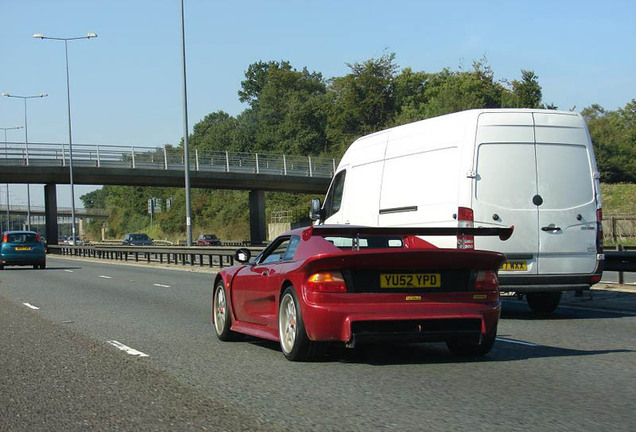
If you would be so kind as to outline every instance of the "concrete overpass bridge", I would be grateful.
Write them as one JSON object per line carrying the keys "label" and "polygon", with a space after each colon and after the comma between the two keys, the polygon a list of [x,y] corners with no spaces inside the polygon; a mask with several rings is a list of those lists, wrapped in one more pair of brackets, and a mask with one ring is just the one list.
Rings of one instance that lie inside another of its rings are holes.
{"label": "concrete overpass bridge", "polygon": [[[199,188],[243,190],[250,190],[249,199],[251,240],[258,243],[265,240],[265,191],[325,194],[338,162],[330,158],[254,153],[207,151],[194,150],[190,155],[190,187]],[[73,144],[73,184],[141,186],[184,187],[184,157],[182,149],[170,147],[147,147],[81,144]],[[51,143],[22,143],[10,142],[0,147],[0,183],[44,184],[46,230],[47,238],[57,238],[57,225],[56,184],[70,184],[70,156],[68,145]]]}

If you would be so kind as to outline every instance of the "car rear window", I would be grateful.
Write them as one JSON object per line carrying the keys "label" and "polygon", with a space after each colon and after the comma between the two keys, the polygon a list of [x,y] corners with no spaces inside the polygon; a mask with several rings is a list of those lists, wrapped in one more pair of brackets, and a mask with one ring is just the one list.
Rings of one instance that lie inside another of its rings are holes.
{"label": "car rear window", "polygon": [[36,235],[31,233],[15,233],[11,234],[8,234],[8,243],[16,243],[20,244],[37,243]]}
{"label": "car rear window", "polygon": [[[363,249],[370,248],[376,249],[393,248],[402,248],[404,245],[403,239],[396,237],[378,237],[375,236],[371,237],[359,237],[359,248]],[[352,249],[354,244],[354,237],[328,236],[324,238],[335,246],[341,249]]]}
{"label": "car rear window", "polygon": [[135,240],[147,240],[149,239],[148,235],[144,234],[135,234],[130,237]]}

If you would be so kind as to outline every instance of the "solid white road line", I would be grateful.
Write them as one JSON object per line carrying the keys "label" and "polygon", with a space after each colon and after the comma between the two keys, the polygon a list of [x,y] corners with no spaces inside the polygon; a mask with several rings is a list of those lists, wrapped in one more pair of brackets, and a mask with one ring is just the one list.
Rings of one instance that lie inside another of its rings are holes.
{"label": "solid white road line", "polygon": [[100,278],[108,279],[112,279],[112,277],[104,275],[99,275]]}
{"label": "solid white road line", "polygon": [[125,352],[130,355],[141,357],[148,357],[148,355],[129,347],[117,341],[113,340],[111,341],[107,341],[108,343],[117,348]]}
{"label": "solid white road line", "polygon": [[535,344],[527,342],[497,337],[496,340],[500,342],[503,342],[508,343],[521,345],[533,347],[539,347],[540,345]]}
{"label": "solid white road line", "polygon": [[155,283],[152,285],[159,287],[166,288],[170,288],[170,285],[167,285]]}
{"label": "solid white road line", "polygon": [[73,270],[67,270],[69,269],[65,270],[65,272],[73,273]]}
{"label": "solid white road line", "polygon": [[30,304],[31,303],[23,303],[23,305],[28,307],[34,310],[39,310],[40,308]]}

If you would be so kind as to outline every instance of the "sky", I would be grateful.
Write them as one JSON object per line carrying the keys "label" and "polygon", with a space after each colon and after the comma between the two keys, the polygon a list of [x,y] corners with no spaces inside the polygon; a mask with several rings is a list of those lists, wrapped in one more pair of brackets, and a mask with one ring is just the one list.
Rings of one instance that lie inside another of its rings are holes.
{"label": "sky", "polygon": [[[609,110],[619,109],[636,97],[636,1],[615,0],[598,1],[578,0],[492,1],[360,0],[241,0],[227,1],[185,0],[186,52],[189,130],[208,113],[222,110],[236,116],[246,108],[236,95],[248,66],[258,61],[289,60],[293,67],[322,73],[325,78],[346,75],[350,64],[393,53],[400,68],[409,67],[416,71],[437,72],[445,68],[470,68],[473,61],[485,57],[497,79],[520,79],[521,70],[532,70],[538,75],[545,103],[553,103],[561,109],[579,111],[595,103]],[[97,32],[98,38],[68,42],[73,143],[150,146],[179,143],[183,134],[183,110],[180,0],[0,0],[0,93],[35,95],[45,92],[49,97],[28,101],[28,142],[68,143],[68,129],[64,42],[32,38],[36,32],[51,37],[78,37]],[[24,125],[23,100],[0,98],[0,128]],[[26,205],[26,186],[10,185],[10,203]],[[58,206],[70,206],[70,187],[58,185]],[[31,205],[43,205],[43,186],[31,186]],[[7,141],[24,142],[24,130],[7,131]],[[75,185],[76,206],[81,207],[80,196],[96,187]],[[4,188],[0,188],[0,203],[6,203]]]}

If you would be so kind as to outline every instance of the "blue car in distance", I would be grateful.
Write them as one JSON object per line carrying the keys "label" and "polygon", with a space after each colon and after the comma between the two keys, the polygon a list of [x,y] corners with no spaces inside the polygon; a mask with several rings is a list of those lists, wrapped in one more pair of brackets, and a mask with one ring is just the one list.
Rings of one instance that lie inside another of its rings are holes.
{"label": "blue car in distance", "polygon": [[31,231],[5,231],[2,235],[2,242],[0,245],[0,270],[4,270],[4,266],[17,265],[22,266],[31,265],[35,268],[45,269],[46,265],[46,258],[44,245],[39,234]]}

